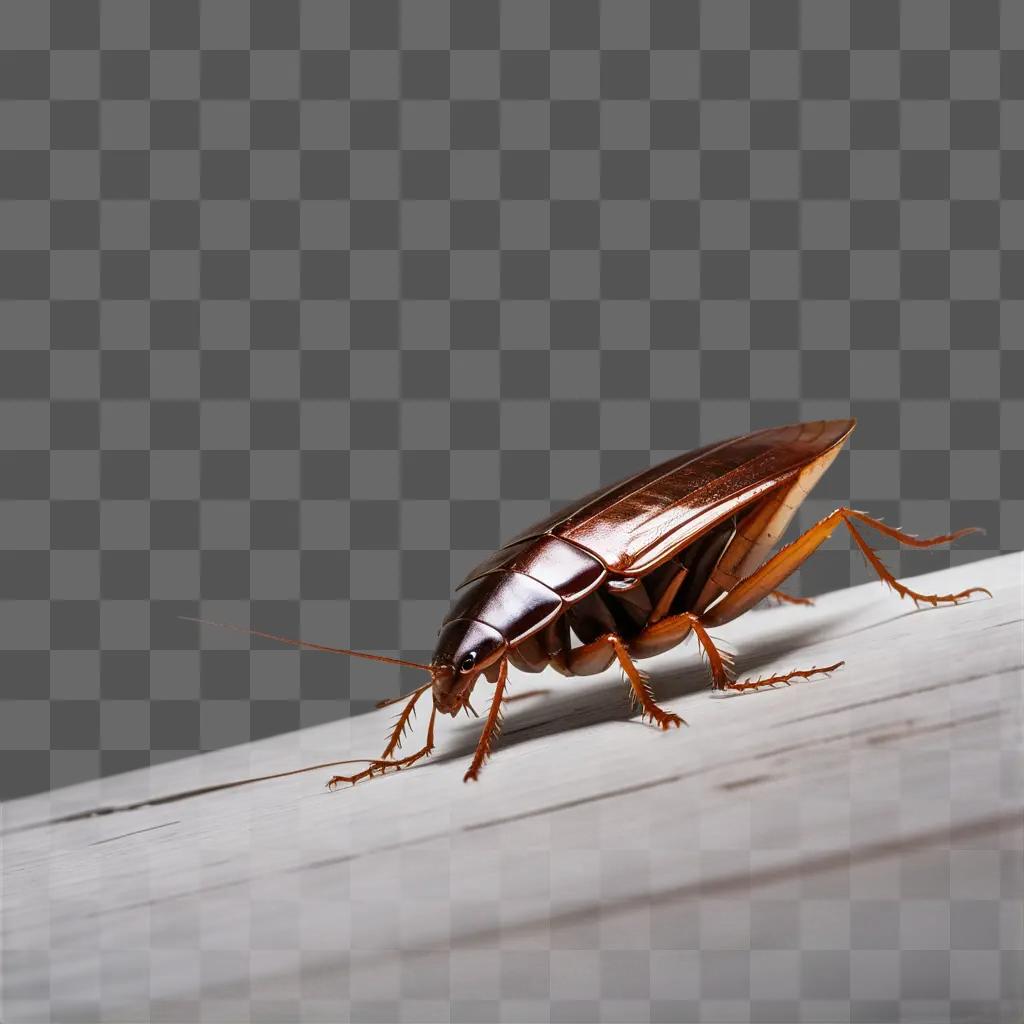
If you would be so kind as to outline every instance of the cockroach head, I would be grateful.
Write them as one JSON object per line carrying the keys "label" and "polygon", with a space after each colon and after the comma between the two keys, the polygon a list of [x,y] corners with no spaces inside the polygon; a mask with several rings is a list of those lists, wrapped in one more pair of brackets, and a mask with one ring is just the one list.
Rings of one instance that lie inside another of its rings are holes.
{"label": "cockroach head", "polygon": [[499,661],[506,653],[507,645],[502,636],[490,626],[473,619],[456,619],[445,624],[440,631],[431,666],[434,705],[439,711],[455,716],[465,705],[479,675],[495,676]]}

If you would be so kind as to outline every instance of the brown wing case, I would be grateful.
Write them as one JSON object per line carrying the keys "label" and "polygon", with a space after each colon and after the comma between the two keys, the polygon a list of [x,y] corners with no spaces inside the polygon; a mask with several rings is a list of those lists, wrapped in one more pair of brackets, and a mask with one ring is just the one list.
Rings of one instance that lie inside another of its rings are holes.
{"label": "brown wing case", "polygon": [[700,448],[648,469],[600,491],[596,491],[507,541],[506,548],[546,534],[566,540],[593,554],[609,571],[626,575],[644,575],[707,530],[783,482],[826,451],[843,442],[856,425],[854,419],[838,419],[770,428]]}

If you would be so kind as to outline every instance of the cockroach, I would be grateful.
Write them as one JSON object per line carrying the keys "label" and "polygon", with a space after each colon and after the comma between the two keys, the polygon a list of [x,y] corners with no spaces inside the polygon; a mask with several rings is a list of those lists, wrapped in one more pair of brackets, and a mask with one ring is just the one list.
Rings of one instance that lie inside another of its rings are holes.
{"label": "cockroach", "polygon": [[[854,419],[834,419],[769,428],[701,447],[593,492],[514,537],[467,574],[441,626],[429,666],[245,630],[296,646],[336,652],[424,670],[431,679],[412,693],[377,706],[406,701],[381,756],[356,773],[331,777],[328,787],[411,766],[432,754],[436,715],[473,711],[469,700],[481,678],[494,686],[477,748],[463,780],[476,780],[499,733],[510,665],[533,674],[549,667],[567,677],[595,674],[618,662],[640,716],[665,730],[685,723],[658,705],[648,676],[634,662],[660,655],[693,635],[707,660],[713,691],[747,691],[830,673],[845,662],[737,682],[730,655],[708,634],[769,597],[804,603],[776,589],[842,524],[882,582],[902,597],[935,606],[989,591],[980,586],[945,595],[918,593],[896,580],[861,534],[863,524],[909,546],[924,548],[952,541],[977,529],[970,527],[945,535],[921,539],[850,507],[839,507],[774,554],[770,554],[808,493],[832,463],[857,423]],[[433,703],[423,747],[407,756],[397,756],[418,700],[430,689]]]}

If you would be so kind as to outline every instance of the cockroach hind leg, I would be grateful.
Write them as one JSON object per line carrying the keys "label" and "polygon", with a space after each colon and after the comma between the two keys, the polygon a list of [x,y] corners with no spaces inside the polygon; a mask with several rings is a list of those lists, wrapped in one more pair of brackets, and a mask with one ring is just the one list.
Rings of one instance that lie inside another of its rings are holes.
{"label": "cockroach hind leg", "polygon": [[[944,594],[926,594],[915,591],[903,584],[888,570],[875,551],[866,541],[862,535],[848,518],[844,518],[844,522],[852,537],[868,564],[876,573],[884,585],[890,588],[901,598],[909,598],[918,606],[923,603],[935,607],[941,604],[950,604],[955,605],[976,593],[982,593],[991,598],[992,594],[986,587],[971,587],[956,593]],[[956,539],[966,533],[977,532],[977,528],[968,528],[953,534],[919,541],[913,546],[928,546]],[[883,529],[878,522],[863,514],[857,514],[857,518],[863,520],[904,543],[908,543],[909,536],[891,528]]]}

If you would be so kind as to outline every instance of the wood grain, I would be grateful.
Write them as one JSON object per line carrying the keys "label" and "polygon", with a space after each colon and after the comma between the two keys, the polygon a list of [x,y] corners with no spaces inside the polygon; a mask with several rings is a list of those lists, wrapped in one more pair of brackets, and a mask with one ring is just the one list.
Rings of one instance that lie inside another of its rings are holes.
{"label": "wood grain", "polygon": [[[825,596],[813,607],[769,607],[716,632],[736,651],[740,677],[847,660],[831,678],[721,699],[710,697],[706,671],[692,645],[649,662],[655,693],[690,726],[664,735],[634,718],[618,671],[583,680],[510,675],[510,694],[550,688],[510,705],[498,751],[476,784],[461,783],[479,725],[466,719],[442,724],[440,753],[421,767],[334,793],[323,788],[329,769],[228,789],[213,788],[228,780],[380,752],[392,709],[9,803],[3,810],[3,1020],[316,1018],[450,1020],[455,1005],[510,1019],[542,1019],[565,1002],[616,1008],[617,1019],[646,1019],[655,1005],[735,1020],[766,999],[781,999],[831,1020],[861,1000],[930,1007],[980,1006],[991,1019],[1011,1019],[1024,996],[1012,973],[1024,948],[1022,712],[1024,559],[1016,554],[919,577],[913,586],[942,593],[982,584],[995,594],[952,608],[916,610],[875,583]],[[959,910],[966,903],[989,905],[995,925],[982,949],[961,950]],[[911,971],[900,950],[936,949],[948,958],[949,971]],[[847,957],[847,980],[821,980],[814,957],[824,949]],[[724,956],[746,979],[734,992],[719,970]],[[765,965],[797,962],[793,975]],[[899,929],[885,931],[895,906]]]}

